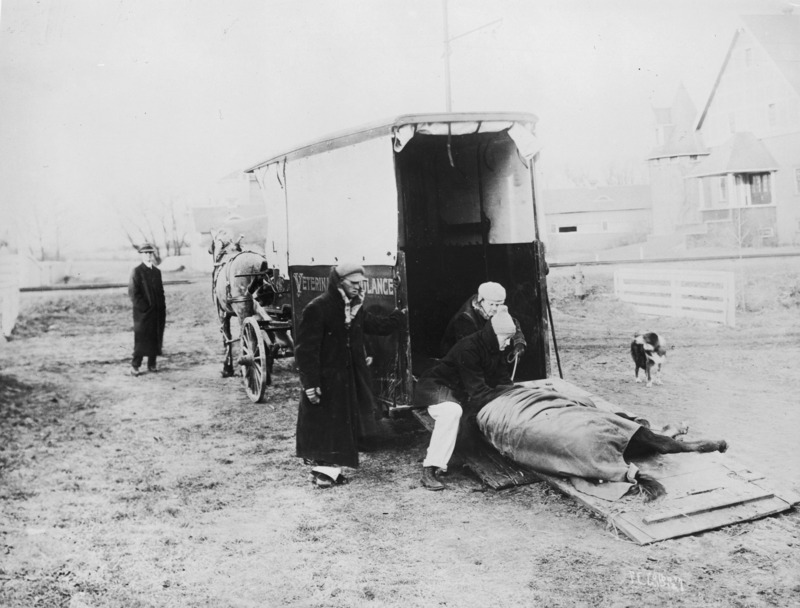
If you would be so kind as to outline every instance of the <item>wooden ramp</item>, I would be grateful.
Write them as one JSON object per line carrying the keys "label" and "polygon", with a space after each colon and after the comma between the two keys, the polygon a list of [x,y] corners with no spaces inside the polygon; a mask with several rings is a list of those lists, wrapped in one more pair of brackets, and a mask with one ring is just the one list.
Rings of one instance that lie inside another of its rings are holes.
{"label": "wooden ramp", "polygon": [[[490,487],[498,489],[540,481],[545,481],[604,518],[615,528],[640,545],[701,532],[764,517],[785,511],[800,503],[800,495],[789,489],[779,488],[760,475],[742,466],[725,453],[701,454],[693,453],[662,455],[635,462],[642,472],[656,478],[665,488],[668,494],[655,502],[644,503],[640,497],[632,496],[613,501],[608,501],[580,491],[568,479],[533,472],[508,460],[487,444],[470,454],[463,454],[466,465]],[[589,396],[599,408],[614,412],[621,410],[612,404],[560,379],[551,379],[523,383],[533,387],[549,386],[562,393],[574,396]],[[433,421],[423,410],[414,412],[426,428],[432,429]]]}
{"label": "wooden ramp", "polygon": [[[501,454],[488,443],[484,441],[475,445],[468,451],[462,450],[456,447],[456,455],[464,461],[466,467],[478,476],[484,484],[495,490],[500,490],[512,487],[545,481],[540,475],[512,461]],[[425,409],[413,409],[413,414],[428,431],[432,431],[434,422]]]}

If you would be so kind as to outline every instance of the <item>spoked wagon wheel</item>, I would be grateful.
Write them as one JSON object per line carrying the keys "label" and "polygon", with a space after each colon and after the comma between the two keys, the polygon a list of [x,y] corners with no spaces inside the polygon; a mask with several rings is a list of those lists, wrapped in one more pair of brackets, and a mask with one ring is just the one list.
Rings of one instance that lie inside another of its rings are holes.
{"label": "spoked wagon wheel", "polygon": [[262,402],[265,393],[266,387],[270,382],[270,367],[269,363],[270,354],[267,349],[261,330],[257,322],[252,318],[247,318],[242,326],[241,339],[241,356],[239,361],[245,388],[248,396],[254,403]]}

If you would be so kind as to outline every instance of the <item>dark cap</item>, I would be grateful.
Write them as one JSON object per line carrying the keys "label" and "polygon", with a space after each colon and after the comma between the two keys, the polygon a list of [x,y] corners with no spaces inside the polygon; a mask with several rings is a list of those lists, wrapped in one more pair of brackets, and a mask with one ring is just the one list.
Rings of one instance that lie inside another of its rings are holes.
{"label": "dark cap", "polygon": [[145,243],[138,248],[138,252],[141,253],[155,253],[156,251],[155,247],[151,244],[147,243]]}

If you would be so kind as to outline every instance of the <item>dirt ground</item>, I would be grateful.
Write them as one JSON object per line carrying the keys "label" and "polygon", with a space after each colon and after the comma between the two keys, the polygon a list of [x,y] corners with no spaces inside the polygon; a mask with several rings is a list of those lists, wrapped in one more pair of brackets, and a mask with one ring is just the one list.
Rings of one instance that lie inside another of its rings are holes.
{"label": "dirt ground", "polygon": [[[450,468],[445,493],[422,490],[418,480],[428,435],[413,418],[385,421],[383,448],[364,455],[359,470],[347,470],[351,483],[328,490],[315,489],[307,480],[307,469],[293,454],[298,385],[291,360],[279,361],[266,404],[251,404],[237,379],[221,379],[221,349],[206,282],[167,286],[168,323],[161,372],[134,378],[125,375],[132,339],[130,313],[124,289],[24,295],[23,314],[13,339],[0,347],[0,605],[12,607],[291,606],[469,607],[598,606],[800,606],[800,518],[798,511],[642,547],[608,529],[604,521],[541,483],[495,493],[458,465]],[[800,484],[796,438],[800,427],[800,289],[795,260],[780,266],[755,265],[742,276],[746,292],[735,328],[687,320],[642,317],[611,297],[609,271],[585,268],[590,295],[582,303],[571,299],[567,268],[551,271],[554,321],[564,378],[659,423],[682,419],[690,425],[690,437],[711,436],[728,439],[730,456],[796,490]],[[649,328],[665,334],[670,346],[663,386],[635,385],[627,348],[634,331]]]}

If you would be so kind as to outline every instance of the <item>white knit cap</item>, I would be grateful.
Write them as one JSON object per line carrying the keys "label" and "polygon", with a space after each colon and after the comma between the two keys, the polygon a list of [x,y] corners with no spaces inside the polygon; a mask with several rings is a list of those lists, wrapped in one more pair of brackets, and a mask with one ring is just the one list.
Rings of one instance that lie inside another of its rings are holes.
{"label": "white knit cap", "polygon": [[362,282],[366,280],[365,273],[363,266],[356,261],[347,260],[339,263],[336,267],[336,274],[342,279],[349,278],[351,281]]}
{"label": "white knit cap", "polygon": [[516,331],[516,326],[506,306],[500,305],[497,312],[491,319],[492,327],[496,335],[513,335]]}
{"label": "white knit cap", "polygon": [[503,286],[495,282],[487,282],[480,285],[478,289],[478,296],[482,299],[494,301],[505,301],[506,295],[506,291]]}

